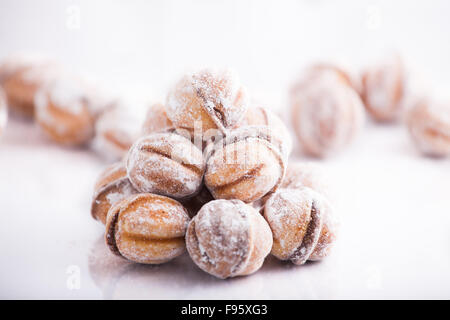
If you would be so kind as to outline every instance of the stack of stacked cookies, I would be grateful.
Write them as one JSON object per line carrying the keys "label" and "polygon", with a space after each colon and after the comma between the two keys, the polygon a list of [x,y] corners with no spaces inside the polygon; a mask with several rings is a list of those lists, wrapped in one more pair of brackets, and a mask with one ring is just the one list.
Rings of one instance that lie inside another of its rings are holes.
{"label": "stack of stacked cookies", "polygon": [[143,136],[134,142],[123,161],[108,167],[96,183],[91,212],[93,217],[106,225],[105,240],[112,252],[137,263],[156,264],[166,262],[182,254],[186,248],[194,263],[203,270],[219,278],[251,274],[259,269],[270,252],[277,258],[302,264],[309,260],[318,260],[328,255],[330,247],[335,238],[335,229],[326,190],[310,166],[299,164],[288,166],[288,158],[292,148],[291,138],[284,124],[275,114],[259,106],[249,106],[248,94],[234,73],[228,70],[205,69],[182,78],[169,93],[165,105],[157,104],[150,108],[142,130]]}

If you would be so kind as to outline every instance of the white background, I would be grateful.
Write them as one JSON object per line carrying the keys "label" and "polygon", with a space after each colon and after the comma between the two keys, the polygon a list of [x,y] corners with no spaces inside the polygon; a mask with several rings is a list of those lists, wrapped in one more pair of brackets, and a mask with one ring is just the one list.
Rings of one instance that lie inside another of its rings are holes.
{"label": "white background", "polygon": [[[263,268],[253,276],[222,281],[203,273],[192,264],[187,255],[161,266],[138,266],[110,256],[102,241],[102,226],[90,218],[90,201],[94,180],[107,162],[91,151],[62,148],[47,141],[33,124],[11,119],[0,144],[0,298],[346,298],[450,298],[450,161],[425,158],[418,155],[403,126],[378,126],[368,121],[364,131],[354,144],[339,154],[320,163],[334,188],[336,210],[341,220],[340,236],[334,254],[325,261],[299,267],[268,258]],[[155,101],[164,99],[168,87],[186,70],[213,65],[234,67],[255,97],[283,114],[288,86],[306,64],[318,61],[337,61],[357,70],[391,52],[401,52],[412,72],[414,82],[420,83],[432,94],[445,94],[450,86],[450,26],[448,1],[158,1],[46,1],[0,0],[0,59],[14,52],[41,52],[56,58],[76,71],[93,75],[110,91],[137,101]],[[70,286],[79,273],[79,289]]]}

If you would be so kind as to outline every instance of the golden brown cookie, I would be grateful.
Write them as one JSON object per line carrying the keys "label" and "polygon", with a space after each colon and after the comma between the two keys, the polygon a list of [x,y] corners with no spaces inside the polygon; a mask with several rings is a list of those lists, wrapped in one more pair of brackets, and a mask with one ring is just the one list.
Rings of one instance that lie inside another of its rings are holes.
{"label": "golden brown cookie", "polygon": [[208,146],[206,151],[207,163],[207,167],[205,175],[205,184],[212,194],[217,199],[238,199],[248,203],[258,200],[267,194],[276,190],[284,177],[286,161],[282,151],[280,149],[282,145],[277,139],[277,137],[271,134],[270,128],[263,126],[261,127],[242,127],[231,132],[227,137],[213,145]]}
{"label": "golden brown cookie", "polygon": [[185,243],[184,238],[189,219],[187,212],[181,204],[175,200],[167,197],[147,193],[143,194],[133,195],[119,202],[110,209],[107,217],[105,239],[108,246],[112,252],[129,260],[140,263],[149,264],[158,264],[166,262],[182,254],[185,250]]}
{"label": "golden brown cookie", "polygon": [[306,154],[317,157],[323,157],[342,149],[354,139],[361,129],[364,121],[364,111],[362,102],[358,94],[353,88],[336,76],[336,72],[329,70],[327,72],[323,71],[311,78],[304,78],[300,82],[295,84],[291,91],[291,112],[292,122],[297,139]]}
{"label": "golden brown cookie", "polygon": [[165,131],[169,131],[174,129],[173,125],[169,118],[167,117],[166,108],[163,104],[157,103],[150,106],[147,111],[144,122],[142,126],[141,133],[142,136],[147,135],[153,133]]}
{"label": "golden brown cookie", "polygon": [[411,109],[407,112],[406,119],[407,126],[411,137],[418,149],[423,153],[428,155],[441,157],[450,155],[450,104],[437,103],[427,99],[422,99],[417,101]]}
{"label": "golden brown cookie", "polygon": [[403,63],[399,56],[393,56],[378,65],[375,65],[365,71],[362,76],[362,97],[366,109],[373,119],[380,122],[391,122],[399,119],[402,113],[404,105],[404,101],[406,93],[406,76]]}
{"label": "golden brown cookie", "polygon": [[55,63],[46,58],[35,56],[15,55],[4,60],[0,66],[0,84],[3,88],[8,101],[9,108],[12,113],[29,118],[33,117],[35,110],[34,98],[38,89],[55,77],[60,71],[60,67]]}
{"label": "golden brown cookie", "polygon": [[132,144],[136,141],[140,134],[139,129],[141,122],[138,116],[134,115],[131,110],[128,110],[124,104],[117,103],[100,114],[96,122],[95,129],[95,138],[94,143],[95,149],[108,159],[113,159],[117,160],[122,159],[127,153]]}
{"label": "golden brown cookie", "polygon": [[334,218],[330,208],[330,204],[326,202],[325,204],[326,208],[325,213],[323,217],[323,221],[322,228],[318,241],[312,253],[307,260],[314,261],[319,261],[326,257],[330,255],[332,249],[337,237],[338,225]]}
{"label": "golden brown cookie", "polygon": [[96,182],[94,190],[94,194],[91,207],[91,214],[93,218],[105,224],[106,222],[106,217],[109,210],[114,204],[132,195],[137,193],[128,178],[125,166],[121,161],[108,167],[100,176]]}
{"label": "golden brown cookie", "polygon": [[65,75],[43,87],[36,93],[35,101],[36,109],[36,121],[49,138],[61,144],[68,145],[83,145],[89,143],[94,136],[95,130],[95,119],[96,117],[93,92],[91,87],[87,86],[82,80]]}
{"label": "golden brown cookie", "polygon": [[261,267],[272,246],[272,237],[270,229],[267,223],[255,209],[239,200],[217,200],[206,203],[189,224],[186,236],[186,246],[191,257],[198,267],[210,274],[222,279],[254,273]]}
{"label": "golden brown cookie", "polygon": [[179,199],[187,198],[195,195],[201,189],[205,167],[202,152],[187,139],[174,133],[156,133],[141,138],[133,144],[128,154],[127,161],[127,169],[129,178],[136,189],[142,192],[148,192],[160,194],[173,197]]}
{"label": "golden brown cookie", "polygon": [[[215,131],[224,132],[238,125],[244,116],[247,108],[247,94],[245,90],[241,85],[236,74],[229,70],[223,70],[205,69],[196,73],[189,75],[183,77],[168,94],[166,105],[166,109],[167,115],[175,127],[188,130],[197,135],[204,135],[208,130]],[[208,138],[210,134],[206,134]]]}
{"label": "golden brown cookie", "polygon": [[308,260],[319,260],[328,255],[330,250],[331,245],[334,241],[336,232],[335,227],[331,214],[331,207],[325,198],[311,189],[307,188],[299,189],[281,189],[269,197],[265,204],[264,211],[264,216],[269,224],[273,234],[273,241],[272,254],[282,260],[289,260],[298,265],[304,264]]}

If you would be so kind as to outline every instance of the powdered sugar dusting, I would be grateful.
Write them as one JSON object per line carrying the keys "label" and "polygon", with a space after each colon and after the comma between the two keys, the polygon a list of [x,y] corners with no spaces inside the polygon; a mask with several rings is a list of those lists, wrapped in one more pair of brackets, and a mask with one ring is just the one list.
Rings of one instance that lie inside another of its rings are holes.
{"label": "powdered sugar dusting", "polygon": [[65,78],[65,80],[60,79],[60,80],[54,82],[47,88],[49,93],[49,97],[52,102],[53,103],[64,110],[73,114],[78,114],[82,111],[85,99],[87,100],[85,88],[77,81],[73,80],[67,80],[70,78]]}
{"label": "powdered sugar dusting", "polygon": [[[127,183],[123,183],[119,184],[123,187],[116,188],[113,192],[107,193],[109,194],[105,197],[111,206],[120,201],[130,196],[131,195],[136,193],[136,191],[129,182]],[[118,186],[118,182],[114,183]],[[124,179],[128,180],[127,178]]]}
{"label": "powdered sugar dusting", "polygon": [[[139,234],[140,236],[158,239],[170,238],[175,237],[184,236],[185,231],[189,222],[189,218],[183,207],[179,204],[173,202],[161,197],[153,197],[147,201],[143,201],[131,211],[127,211],[126,219],[126,223],[119,225],[126,230],[119,229],[119,232],[124,231],[130,233]],[[140,198],[145,199],[145,196]]]}
{"label": "powdered sugar dusting", "polygon": [[271,110],[265,109],[267,120],[267,125],[273,129],[274,135],[278,136],[280,141],[282,142],[282,152],[286,158],[288,158],[293,148],[293,143],[291,135],[289,131],[283,121],[275,114]]}
{"label": "powdered sugar dusting", "polygon": [[320,260],[324,258],[330,254],[330,251],[336,239],[338,231],[339,223],[338,219],[334,213],[330,204],[324,198],[322,202],[325,210],[323,214],[323,225],[321,233],[318,242],[308,260],[316,261]]}

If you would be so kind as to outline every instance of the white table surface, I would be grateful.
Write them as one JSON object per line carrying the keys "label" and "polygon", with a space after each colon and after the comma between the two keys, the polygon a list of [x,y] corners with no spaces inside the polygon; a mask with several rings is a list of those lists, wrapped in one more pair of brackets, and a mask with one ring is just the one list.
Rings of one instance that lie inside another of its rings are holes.
{"label": "white table surface", "polygon": [[[332,256],[322,262],[296,266],[269,257],[260,271],[251,276],[222,281],[203,273],[184,255],[162,266],[144,266],[128,263],[111,255],[103,243],[103,226],[90,217],[90,203],[94,180],[107,163],[92,151],[63,148],[47,141],[33,124],[11,119],[0,144],[0,298],[208,298],[296,298],[450,298],[450,160],[427,159],[417,154],[403,126],[377,126],[368,122],[361,136],[346,150],[320,163],[333,186],[337,212],[341,221],[340,236]],[[450,82],[449,1],[285,1],[282,6],[277,1],[199,1],[194,4],[183,1],[52,1],[5,0],[0,2],[0,59],[13,51],[44,51],[77,70],[88,70],[102,80],[113,92],[126,92],[143,99],[164,97],[167,88],[184,70],[203,65],[227,65],[235,67],[253,94],[276,109],[282,107],[287,87],[303,65],[318,60],[342,60],[358,67],[393,48],[400,51],[413,68],[417,67],[424,76],[419,82],[430,82],[432,88],[449,88]],[[74,6],[81,11],[79,28],[69,23]]]}

